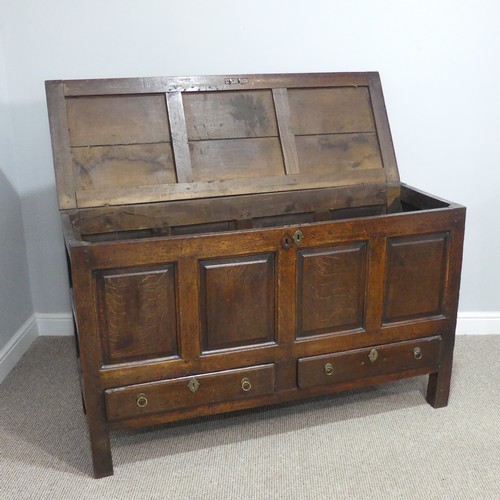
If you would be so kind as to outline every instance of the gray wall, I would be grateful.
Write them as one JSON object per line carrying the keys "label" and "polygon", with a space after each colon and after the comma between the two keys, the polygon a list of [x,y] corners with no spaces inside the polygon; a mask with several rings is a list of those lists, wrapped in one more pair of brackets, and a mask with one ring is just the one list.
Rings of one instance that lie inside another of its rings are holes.
{"label": "gray wall", "polygon": [[0,38],[0,351],[33,313],[26,249],[23,226],[21,201],[14,185],[16,175],[14,153],[12,145],[13,133],[9,101],[5,84],[5,72],[3,47]]}
{"label": "gray wall", "polygon": [[0,4],[0,26],[5,42],[6,74],[13,120],[12,142],[18,154],[15,160],[22,200],[31,282],[35,310],[44,314],[69,312],[65,263],[56,202],[43,81],[48,79],[236,73],[380,70],[402,179],[421,188],[468,206],[468,218],[460,311],[500,311],[497,285],[500,281],[500,239],[497,216],[500,191],[500,167],[497,153],[500,125],[500,100],[496,94],[500,84],[499,32],[500,4],[497,0],[453,0],[408,2],[362,0],[355,2],[310,1],[295,9],[287,0],[240,2],[219,0],[182,2],[116,0],[75,2],[20,0]]}

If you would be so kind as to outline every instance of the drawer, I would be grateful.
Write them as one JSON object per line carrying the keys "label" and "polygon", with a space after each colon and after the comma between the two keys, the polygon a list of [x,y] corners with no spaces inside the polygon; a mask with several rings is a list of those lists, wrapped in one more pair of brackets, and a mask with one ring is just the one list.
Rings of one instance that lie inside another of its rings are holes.
{"label": "drawer", "polygon": [[109,389],[105,391],[107,417],[109,421],[113,421],[157,413],[172,411],[204,405],[256,397],[274,392],[274,364],[267,364],[253,367],[210,373],[124,387]]}
{"label": "drawer", "polygon": [[298,359],[298,387],[303,388],[332,384],[415,369],[428,369],[429,374],[437,369],[440,360],[441,336],[436,336],[422,339],[375,346],[330,354]]}

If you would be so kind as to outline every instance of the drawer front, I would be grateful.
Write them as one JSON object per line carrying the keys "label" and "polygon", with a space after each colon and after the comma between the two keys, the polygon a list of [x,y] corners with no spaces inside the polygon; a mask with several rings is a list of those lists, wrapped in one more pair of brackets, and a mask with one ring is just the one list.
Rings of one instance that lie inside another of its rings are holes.
{"label": "drawer front", "polygon": [[259,366],[191,376],[106,390],[105,396],[108,421],[115,421],[138,416],[184,409],[204,405],[256,397],[274,392],[274,364]]}
{"label": "drawer front", "polygon": [[332,384],[415,369],[428,369],[429,373],[437,369],[439,363],[441,346],[441,336],[427,338],[359,349],[300,359],[298,361],[298,387],[303,388]]}

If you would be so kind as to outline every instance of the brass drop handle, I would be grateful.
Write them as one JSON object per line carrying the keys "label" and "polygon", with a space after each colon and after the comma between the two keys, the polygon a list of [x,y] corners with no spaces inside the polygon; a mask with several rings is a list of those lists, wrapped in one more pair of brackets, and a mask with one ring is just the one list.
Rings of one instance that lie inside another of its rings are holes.
{"label": "brass drop handle", "polygon": [[251,390],[252,386],[250,380],[246,377],[241,380],[241,386],[243,391],[247,392]]}
{"label": "brass drop handle", "polygon": [[136,403],[138,407],[143,408],[148,405],[148,400],[145,394],[143,393],[141,393],[137,395],[136,399]]}
{"label": "brass drop handle", "polygon": [[332,375],[334,370],[333,363],[329,362],[324,365],[324,371],[327,376],[328,376]]}
{"label": "brass drop handle", "polygon": [[420,347],[415,347],[413,350],[414,358],[418,360],[422,358],[422,352]]}

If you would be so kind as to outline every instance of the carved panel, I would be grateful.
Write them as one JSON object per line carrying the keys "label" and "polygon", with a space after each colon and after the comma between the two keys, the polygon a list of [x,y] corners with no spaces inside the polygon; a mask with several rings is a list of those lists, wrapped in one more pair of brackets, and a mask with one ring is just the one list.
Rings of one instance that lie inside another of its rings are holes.
{"label": "carved panel", "polygon": [[298,294],[297,309],[297,337],[301,337],[350,330],[363,327],[366,275],[366,242],[361,242],[345,245],[338,245],[321,248],[305,249],[298,252],[297,273]]}
{"label": "carved panel", "polygon": [[108,271],[97,276],[98,304],[101,343],[105,365],[140,359],[148,359],[176,355],[178,351],[177,344],[177,327],[175,285],[175,267],[173,263],[160,268]]}
{"label": "carved panel", "polygon": [[202,349],[206,351],[270,342],[274,340],[275,322],[275,272],[274,253],[204,261],[200,261],[202,340]]}

